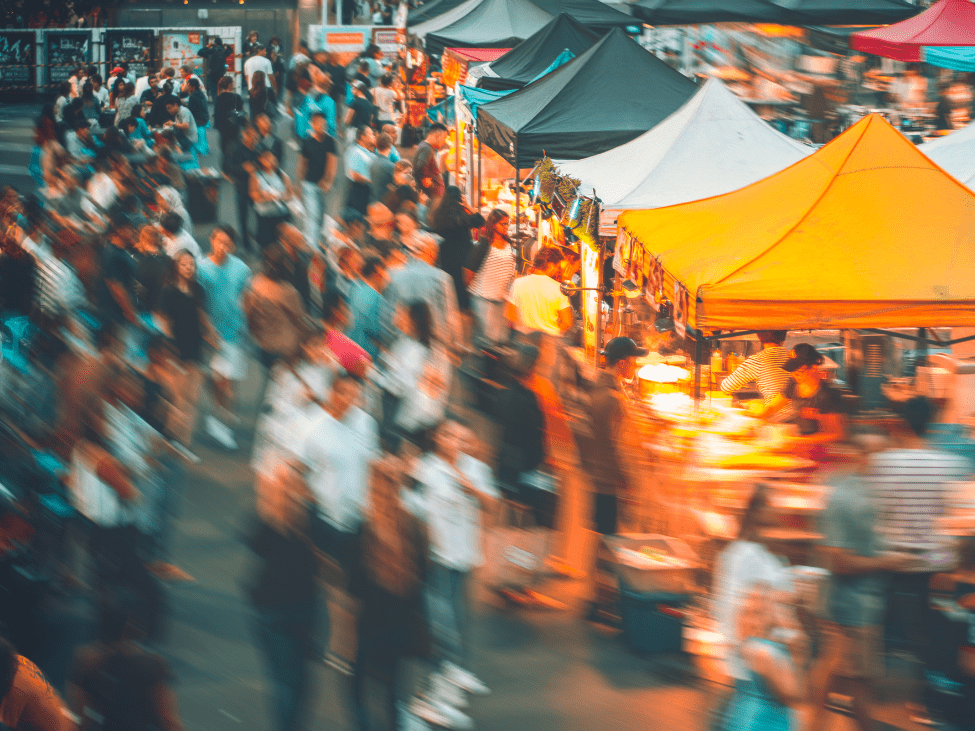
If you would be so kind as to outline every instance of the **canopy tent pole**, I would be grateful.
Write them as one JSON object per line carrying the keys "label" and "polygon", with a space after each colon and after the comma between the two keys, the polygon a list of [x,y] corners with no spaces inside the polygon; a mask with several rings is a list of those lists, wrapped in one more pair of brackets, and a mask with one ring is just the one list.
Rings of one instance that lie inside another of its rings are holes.
{"label": "canopy tent pole", "polygon": [[[482,144],[478,136],[477,159],[477,193],[478,209],[482,209]],[[475,129],[479,132],[479,126]]]}
{"label": "canopy tent pole", "polygon": [[695,363],[694,372],[695,370],[693,397],[696,405],[699,403],[701,396],[701,374],[702,366],[704,337],[702,332],[696,330],[695,335],[695,350],[694,359]]}

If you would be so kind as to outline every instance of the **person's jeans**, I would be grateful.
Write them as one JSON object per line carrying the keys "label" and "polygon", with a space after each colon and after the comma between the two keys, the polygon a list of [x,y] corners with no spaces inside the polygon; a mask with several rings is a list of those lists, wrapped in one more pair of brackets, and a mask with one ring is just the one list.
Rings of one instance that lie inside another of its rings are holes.
{"label": "person's jeans", "polygon": [[242,248],[244,250],[251,250],[250,241],[248,230],[249,215],[252,204],[246,179],[243,183],[239,182],[235,183],[237,203],[238,227]]}
{"label": "person's jeans", "polygon": [[449,660],[461,666],[465,665],[469,657],[470,642],[469,635],[470,623],[469,619],[470,611],[468,589],[470,572],[450,568],[432,561],[429,573],[428,604],[435,654],[442,659]]}
{"label": "person's jeans", "polygon": [[309,645],[317,609],[315,600],[311,598],[297,603],[255,607],[257,613],[255,631],[262,651],[266,659],[274,690],[274,707],[275,727],[277,731],[297,731],[301,726],[307,692]]}
{"label": "person's jeans", "polygon": [[475,295],[471,297],[472,306],[478,321],[480,334],[486,339],[494,343],[498,343],[507,340],[507,325],[504,315],[505,302],[501,300],[496,301],[483,298]]}
{"label": "person's jeans", "polygon": [[307,244],[313,251],[317,249],[317,245],[320,238],[326,207],[325,194],[316,183],[302,181],[302,187],[303,203],[305,208],[304,233]]}

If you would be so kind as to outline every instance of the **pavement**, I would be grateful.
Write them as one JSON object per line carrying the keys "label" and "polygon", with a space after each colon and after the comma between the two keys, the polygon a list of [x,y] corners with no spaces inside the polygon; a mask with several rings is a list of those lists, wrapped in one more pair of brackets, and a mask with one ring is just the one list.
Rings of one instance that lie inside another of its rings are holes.
{"label": "pavement", "polygon": [[[469,712],[479,730],[488,731],[643,731],[650,729],[693,731],[705,729],[708,709],[726,690],[714,682],[708,665],[686,655],[645,656],[629,651],[618,631],[580,619],[584,587],[580,581],[553,582],[548,592],[568,604],[568,611],[509,610],[499,606],[481,586],[477,591],[471,669],[491,687],[491,695],[473,698]],[[240,395],[239,451],[229,453],[201,435],[193,447],[202,462],[189,468],[182,511],[173,530],[172,561],[195,577],[195,583],[171,585],[166,589],[170,621],[158,650],[171,662],[186,731],[262,731],[270,728],[267,675],[253,641],[250,611],[240,588],[252,560],[238,538],[254,510],[251,472],[248,466],[260,376],[253,360]],[[91,639],[91,607],[85,595],[56,599],[50,608],[46,648],[38,660],[55,686],[62,690],[74,647]],[[30,153],[32,120],[39,109],[34,105],[0,106],[0,184],[13,184],[24,194],[35,188],[26,171]],[[308,729],[352,730],[346,677],[315,661]],[[880,728],[914,729],[902,703],[915,692],[906,669],[885,685]],[[236,224],[232,189],[222,185],[218,218]],[[568,488],[576,497],[572,511],[581,516],[580,500],[585,491],[577,474],[565,477]],[[333,627],[351,621],[341,596],[331,603]],[[852,720],[833,713],[827,731],[853,729]],[[286,144],[285,171],[293,171],[295,151]],[[570,541],[576,549],[593,536],[578,527],[573,529],[583,539]],[[193,231],[204,246],[210,226],[196,226]],[[491,425],[479,420],[478,433],[488,435]],[[280,132],[288,139],[288,121],[283,119]],[[339,644],[332,649],[347,654],[352,650]]]}

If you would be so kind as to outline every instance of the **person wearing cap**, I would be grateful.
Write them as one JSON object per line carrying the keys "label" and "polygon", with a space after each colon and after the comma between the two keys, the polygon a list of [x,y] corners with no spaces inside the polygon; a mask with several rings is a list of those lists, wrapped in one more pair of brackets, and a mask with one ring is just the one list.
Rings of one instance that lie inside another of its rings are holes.
{"label": "person wearing cap", "polygon": [[789,351],[782,347],[788,331],[779,331],[764,331],[757,334],[763,350],[748,358],[723,380],[720,387],[723,392],[732,393],[741,389],[754,380],[767,405],[785,389],[791,377],[782,367],[790,356]]}
{"label": "person wearing cap", "polygon": [[812,446],[821,445],[841,439],[844,433],[842,397],[838,391],[826,383],[821,366],[825,358],[809,343],[800,343],[791,351],[789,359],[783,364],[783,369],[793,377],[783,391],[756,414],[770,421],[791,402],[795,412],[794,422],[798,425],[801,443]]}
{"label": "person wearing cap", "polygon": [[277,93],[273,66],[271,62],[267,57],[265,47],[257,42],[253,47],[253,55],[245,61],[243,68],[246,82],[246,86],[248,90],[251,88],[251,80],[255,71],[263,71],[272,89]]}

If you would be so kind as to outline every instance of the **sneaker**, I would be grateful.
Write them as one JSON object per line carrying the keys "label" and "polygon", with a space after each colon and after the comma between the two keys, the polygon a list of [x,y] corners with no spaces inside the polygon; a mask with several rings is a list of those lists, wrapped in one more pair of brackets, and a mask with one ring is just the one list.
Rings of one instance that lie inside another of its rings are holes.
{"label": "sneaker", "polygon": [[458,709],[465,708],[469,705],[469,701],[462,688],[450,681],[442,673],[433,673],[430,677],[430,694],[433,700],[442,702],[453,708]]}
{"label": "sneaker", "polygon": [[459,720],[458,716],[468,717],[455,709],[446,708],[442,709],[436,704],[416,696],[411,703],[408,710],[409,714],[437,728],[473,728],[473,722],[469,727],[453,725]]}
{"label": "sneaker", "polygon": [[490,693],[489,688],[475,675],[471,672],[460,667],[448,661],[443,664],[442,669],[443,676],[450,682],[467,692],[479,695],[486,695]]}
{"label": "sneaker", "polygon": [[212,416],[207,416],[205,420],[205,430],[207,434],[225,448],[232,451],[239,448],[233,436],[232,430],[227,426]]}

